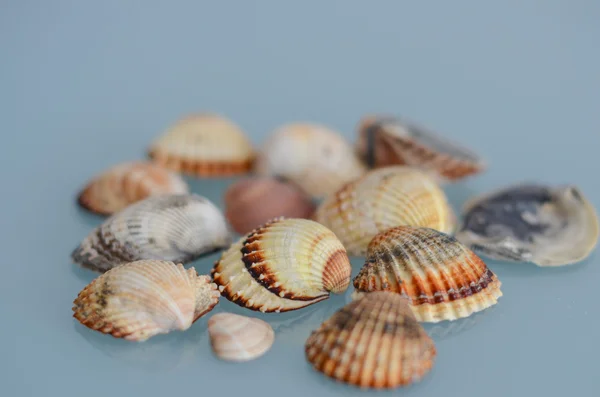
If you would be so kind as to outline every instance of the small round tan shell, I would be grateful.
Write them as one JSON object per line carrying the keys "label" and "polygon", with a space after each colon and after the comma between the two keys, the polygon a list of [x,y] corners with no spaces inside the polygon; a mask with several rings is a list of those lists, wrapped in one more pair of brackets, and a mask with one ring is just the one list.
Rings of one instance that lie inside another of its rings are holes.
{"label": "small round tan shell", "polygon": [[448,203],[445,193],[432,178],[417,169],[401,166],[393,166],[370,171],[362,177],[345,185],[322,202],[315,213],[315,220],[330,228],[342,242],[350,255],[364,256],[370,241],[379,233],[393,227],[403,225],[429,227],[448,233],[454,232],[456,220],[454,212]]}
{"label": "small round tan shell", "polygon": [[267,141],[258,157],[255,169],[259,175],[265,175],[278,176],[292,181],[311,196],[317,198],[321,198],[337,190],[341,185],[362,175],[365,171],[365,167],[358,158],[350,144],[338,133],[318,124],[300,123],[296,123],[283,126],[276,130]]}
{"label": "small round tan shell", "polygon": [[216,284],[212,284],[209,276],[198,276],[193,267],[186,271],[182,265],[164,261],[137,261],[119,266],[102,274],[81,291],[74,301],[73,316],[81,323],[87,327],[112,336],[133,341],[143,341],[157,334],[163,334],[176,330],[187,330],[197,318],[211,310],[218,303],[219,295]]}
{"label": "small round tan shell", "polygon": [[215,265],[212,272],[214,281],[224,297],[243,307],[264,312],[282,312],[301,308],[328,298],[330,292],[341,293],[346,290],[350,282],[351,266],[343,245],[329,229],[313,221],[301,219],[288,219],[280,218],[269,222],[243,237],[226,251]]}
{"label": "small round tan shell", "polygon": [[369,294],[343,307],[311,334],[305,345],[306,357],[315,369],[336,380],[364,388],[394,388],[420,381],[432,368],[437,353],[433,342],[415,318],[405,299],[399,295],[387,292],[377,292]]}
{"label": "small round tan shell", "polygon": [[251,143],[242,130],[234,123],[218,115],[212,114],[196,114],[183,119],[167,130],[165,134],[153,142],[149,150],[149,155],[152,160],[161,165],[172,170],[195,176],[208,177],[237,175],[249,172],[252,168],[254,157],[254,151]]}
{"label": "small round tan shell", "polygon": [[162,194],[183,194],[188,193],[188,187],[186,183],[180,176],[165,169],[155,164],[142,162],[131,162],[114,166],[92,179],[81,192],[78,197],[78,203],[86,209],[99,214],[108,215],[123,209],[129,205],[151,196]]}
{"label": "small round tan shell", "polygon": [[265,354],[271,347],[274,341],[274,332],[271,326],[267,323],[259,319],[247,317],[231,313],[219,313],[212,316],[208,322],[208,330],[212,349],[216,356],[223,360],[230,361],[241,362],[253,360]]}

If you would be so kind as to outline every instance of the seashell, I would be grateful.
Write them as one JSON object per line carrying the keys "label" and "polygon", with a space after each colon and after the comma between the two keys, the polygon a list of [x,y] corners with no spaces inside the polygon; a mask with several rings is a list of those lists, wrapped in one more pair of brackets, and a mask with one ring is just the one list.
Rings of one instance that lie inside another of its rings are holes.
{"label": "seashell", "polygon": [[227,190],[224,197],[225,207],[225,216],[235,231],[241,234],[245,234],[272,219],[282,216],[288,218],[309,218],[315,210],[315,206],[307,195],[294,185],[272,178],[265,177],[263,178],[251,177],[239,181],[230,186]]}
{"label": "seashell", "polygon": [[176,330],[187,330],[194,321],[213,309],[218,302],[219,296],[216,285],[212,283],[209,276],[198,276],[194,267],[187,270],[180,264],[176,265],[172,262],[151,260],[144,260],[124,264],[110,270],[96,278],[78,294],[73,306],[74,316],[79,322],[87,327],[112,336],[133,341],[143,341],[158,334],[164,334]]}
{"label": "seashell", "polygon": [[341,185],[362,175],[365,171],[365,167],[358,158],[350,144],[338,133],[320,125],[304,123],[296,123],[282,126],[271,135],[258,157],[255,169],[259,175],[279,176],[295,183],[312,197],[321,198],[337,190]]}
{"label": "seashell", "polygon": [[390,228],[403,225],[429,227],[448,233],[454,232],[456,222],[456,217],[448,202],[445,194],[432,178],[420,171],[409,167],[396,166],[383,168],[371,171],[362,177],[345,185],[334,194],[326,198],[318,208],[315,214],[315,220],[330,228],[342,242],[350,255],[364,256],[370,241],[379,233]]}
{"label": "seashell", "polygon": [[78,197],[78,203],[86,209],[99,214],[108,215],[121,210],[131,204],[150,196],[162,194],[183,194],[188,193],[188,186],[180,176],[152,163],[132,162],[114,166],[92,179],[81,192]]}
{"label": "seashell", "polygon": [[370,167],[383,167],[393,165],[406,165],[419,168],[436,178],[439,182],[448,181],[454,181],[485,171],[486,165],[482,158],[471,151],[438,136],[431,131],[407,121],[392,117],[368,116],[361,121],[359,129],[359,138],[357,144],[357,151]]}
{"label": "seashell", "polygon": [[415,318],[404,298],[399,295],[387,292],[374,292],[344,306],[310,335],[305,345],[306,357],[315,369],[336,380],[364,388],[394,388],[420,381],[432,369],[437,353],[433,341]]}
{"label": "seashell", "polygon": [[130,206],[108,218],[103,224],[93,230],[72,253],[72,260],[83,267],[102,272],[123,263],[144,259],[156,259],[173,261],[179,263],[187,263],[207,254],[226,247],[230,244],[231,238],[224,216],[217,207],[205,198],[194,194],[152,196]]}
{"label": "seashell", "polygon": [[365,264],[353,281],[356,296],[366,293],[384,290],[400,294],[408,298],[417,320],[427,322],[437,322],[445,320],[455,320],[483,310],[497,303],[497,299],[503,295],[500,289],[501,283],[496,276],[477,255],[460,243],[453,237],[432,229],[401,226],[391,229],[376,236],[370,243]]}
{"label": "seashell", "polygon": [[251,170],[254,158],[254,149],[243,131],[234,123],[218,115],[212,114],[198,114],[190,116],[179,121],[165,132],[166,133],[153,142],[149,150],[149,156],[155,162],[172,170],[191,175],[207,177],[218,176],[228,176],[246,173]]}
{"label": "seashell", "polygon": [[212,316],[208,322],[208,331],[212,348],[216,356],[223,360],[239,362],[248,361],[258,358],[267,352],[271,347],[274,341],[274,332],[271,326],[263,320],[243,316],[231,313],[219,313]]}
{"label": "seashell", "polygon": [[264,312],[283,312],[304,307],[328,298],[330,292],[341,293],[346,290],[350,282],[351,266],[345,250],[342,244],[329,229],[311,220],[278,218],[256,229],[231,246],[216,264],[212,272],[214,282],[218,285],[222,295],[234,303],[247,308]]}
{"label": "seashell", "polygon": [[465,207],[464,221],[456,237],[462,242],[474,250],[492,258],[510,261],[532,262],[540,266],[559,266],[577,263],[588,257],[594,249],[598,241],[599,225],[595,209],[576,186],[549,187],[538,184],[521,184],[504,188],[471,200]]}

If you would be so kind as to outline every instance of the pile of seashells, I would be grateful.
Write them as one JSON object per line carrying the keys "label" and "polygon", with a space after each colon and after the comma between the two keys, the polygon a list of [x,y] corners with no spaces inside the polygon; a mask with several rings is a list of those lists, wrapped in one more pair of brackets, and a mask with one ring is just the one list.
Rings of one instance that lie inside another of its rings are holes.
{"label": "pile of seashells", "polygon": [[[81,291],[74,302],[74,317],[88,328],[132,341],[143,341],[156,335],[189,328],[194,321],[211,311],[222,297],[251,310],[271,313],[301,309],[348,290],[352,271],[348,255],[366,257],[365,265],[354,278],[352,300],[313,332],[305,343],[306,358],[316,370],[340,381],[362,387],[390,388],[411,384],[426,375],[435,363],[436,347],[420,323],[460,319],[490,307],[502,296],[500,281],[475,252],[500,260],[532,262],[540,266],[564,266],[586,259],[597,243],[599,228],[595,210],[576,186],[514,185],[472,200],[465,206],[461,226],[440,186],[484,171],[485,165],[479,156],[399,118],[371,116],[362,119],[355,148],[336,132],[320,125],[304,123],[288,124],[275,131],[257,154],[239,126],[216,114],[198,114],[180,120],[148,148],[151,161],[120,164],[93,178],[77,197],[80,206],[109,218],[89,234],[72,253],[74,263],[102,274]],[[221,312],[209,319],[208,329],[213,352],[223,360],[246,361],[262,356],[276,340],[272,326],[259,319]],[[191,193],[181,174],[198,177],[222,177],[253,173],[230,186],[224,196],[225,213],[204,197]],[[224,251],[209,275],[198,275],[194,267],[182,266],[218,249]],[[233,231],[243,236],[234,242]]]}

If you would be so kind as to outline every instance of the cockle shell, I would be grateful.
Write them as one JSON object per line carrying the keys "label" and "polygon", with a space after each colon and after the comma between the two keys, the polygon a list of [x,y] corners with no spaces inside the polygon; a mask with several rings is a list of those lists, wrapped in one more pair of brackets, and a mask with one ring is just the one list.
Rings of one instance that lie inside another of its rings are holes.
{"label": "cockle shell", "polygon": [[432,368],[437,352],[432,340],[415,318],[405,299],[399,295],[387,292],[374,292],[348,304],[337,312],[310,335],[305,345],[306,357],[315,369],[336,380],[365,388],[393,388],[420,381]]}
{"label": "cockle shell", "polygon": [[465,206],[464,222],[456,236],[459,240],[476,251],[497,259],[512,261],[532,262],[540,266],[559,266],[577,263],[589,256],[597,244],[599,233],[599,223],[595,209],[576,186],[565,186],[551,187],[538,184],[521,184],[501,189],[472,200]]}
{"label": "cockle shell", "polygon": [[170,260],[179,263],[187,263],[203,255],[228,246],[232,240],[224,216],[217,207],[205,198],[194,194],[152,196],[132,205],[113,215],[98,227],[94,229],[72,253],[72,260],[83,267],[102,272],[123,263],[144,259]]}
{"label": "cockle shell", "polygon": [[265,224],[243,237],[226,251],[215,265],[212,273],[214,281],[224,297],[241,306],[264,312],[282,312],[301,308],[328,298],[330,292],[341,293],[346,290],[350,282],[351,266],[345,250],[342,244],[329,229],[313,221],[301,219],[289,219],[279,218]]}
{"label": "cockle shell", "polygon": [[433,176],[440,182],[445,181],[453,181],[482,172],[486,167],[484,160],[471,151],[440,137],[424,128],[407,121],[396,118],[377,116],[368,116],[361,121],[359,131],[359,139],[357,143],[357,151],[370,167],[380,167],[394,165],[406,165],[419,168]]}
{"label": "cockle shell", "polygon": [[376,236],[369,245],[366,263],[353,281],[356,291],[355,296],[376,291],[388,291],[400,294],[408,298],[418,321],[433,322],[463,318],[494,305],[502,294],[500,290],[501,283],[496,276],[477,255],[461,244],[453,237],[432,229],[401,226],[386,231]]}
{"label": "cockle shell", "polygon": [[345,185],[323,201],[316,211],[314,219],[331,229],[343,243],[350,255],[364,256],[369,243],[378,233],[393,227],[402,225],[430,227],[448,233],[454,232],[457,218],[448,203],[445,194],[432,178],[417,169],[401,166],[383,168],[371,171],[362,177]]}
{"label": "cockle shell", "polygon": [[124,264],[108,271],[94,280],[80,292],[74,302],[74,317],[85,326],[103,333],[133,341],[143,341],[155,335],[167,333],[171,331],[188,329],[195,320],[211,310],[218,302],[219,292],[208,276],[199,276],[193,267],[187,270],[180,264],[164,261],[144,260]]}
{"label": "cockle shell", "polygon": [[81,192],[78,197],[78,201],[81,206],[93,212],[104,215],[108,215],[121,210],[131,204],[150,196],[162,194],[183,194],[188,193],[188,186],[180,176],[152,163],[138,162],[132,162],[114,166],[92,179]]}
{"label": "cockle shell", "polygon": [[279,176],[295,183],[312,197],[321,198],[338,189],[341,185],[362,175],[365,171],[365,167],[358,158],[350,144],[338,133],[320,125],[305,123],[296,123],[282,126],[274,132],[267,141],[258,157],[255,169],[259,175]]}
{"label": "cockle shell", "polygon": [[253,147],[243,131],[234,123],[218,115],[212,114],[196,114],[183,119],[167,130],[165,134],[153,142],[149,150],[149,156],[156,162],[172,170],[191,175],[208,177],[215,176],[228,176],[246,173],[252,168],[254,157]]}
{"label": "cockle shell", "polygon": [[281,216],[289,218],[309,218],[315,210],[315,206],[307,195],[293,184],[280,181],[274,178],[264,177],[250,177],[236,182],[228,188],[224,196],[225,210],[225,216],[234,230],[241,234],[245,234],[270,220]]}
{"label": "cockle shell", "polygon": [[274,332],[271,326],[263,320],[243,316],[231,313],[219,313],[212,316],[208,322],[208,330],[213,351],[216,356],[224,360],[238,362],[249,361],[257,358],[268,352],[274,341]]}

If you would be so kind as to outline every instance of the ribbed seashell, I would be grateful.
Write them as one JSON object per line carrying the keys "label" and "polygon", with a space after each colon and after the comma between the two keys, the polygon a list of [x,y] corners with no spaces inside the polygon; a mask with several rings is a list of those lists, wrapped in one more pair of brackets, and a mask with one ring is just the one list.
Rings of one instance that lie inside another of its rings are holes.
{"label": "ribbed seashell", "polygon": [[274,332],[271,326],[263,320],[243,316],[231,313],[219,313],[212,316],[208,322],[208,330],[212,349],[216,356],[223,360],[239,362],[249,361],[257,358],[268,352],[274,341]]}
{"label": "ribbed seashell", "polygon": [[282,126],[274,132],[266,142],[258,157],[255,169],[259,175],[279,176],[293,182],[314,198],[321,198],[337,190],[341,185],[358,177],[365,172],[365,167],[358,158],[350,144],[338,133],[320,125],[305,123],[296,123]]}
{"label": "ribbed seashell", "polygon": [[162,194],[183,194],[188,193],[188,186],[180,176],[165,169],[155,164],[142,162],[132,162],[114,166],[92,179],[81,192],[78,197],[78,203],[83,207],[93,212],[104,215],[108,215],[121,210],[131,204],[139,201],[147,197]]}
{"label": "ribbed seashell", "polygon": [[234,230],[241,234],[245,234],[268,221],[277,217],[296,218],[309,218],[315,210],[315,206],[309,197],[295,185],[272,178],[266,177],[250,177],[236,182],[228,188],[224,196],[225,210],[225,216]]}
{"label": "ribbed seashell", "polygon": [[399,295],[387,292],[374,292],[344,306],[310,335],[305,345],[306,357],[315,369],[336,380],[364,388],[374,388],[379,389],[405,386],[421,380],[432,368],[437,354],[433,341],[415,318],[405,299]]}
{"label": "ribbed seashell", "polygon": [[350,282],[351,266],[343,245],[329,229],[313,221],[301,219],[289,219],[279,218],[265,224],[243,237],[226,251],[215,265],[212,273],[214,281],[224,297],[241,306],[264,312],[282,312],[301,308],[328,298],[330,292],[341,293],[346,290]]}
{"label": "ribbed seashell", "polygon": [[102,272],[123,263],[144,259],[170,260],[179,263],[187,263],[203,255],[229,246],[231,239],[224,216],[217,207],[205,198],[194,194],[152,196],[130,206],[108,218],[103,224],[93,230],[72,253],[73,262],[89,269]]}
{"label": "ribbed seashell", "polygon": [[559,266],[577,263],[588,257],[597,245],[599,233],[599,225],[596,210],[576,186],[563,186],[553,187],[536,184],[521,184],[504,188],[471,200],[465,207],[464,221],[456,237],[462,242],[476,251],[493,258],[510,261],[532,262],[540,266]]}
{"label": "ribbed seashell", "polygon": [[143,341],[157,334],[163,334],[176,330],[187,330],[195,320],[211,310],[218,303],[219,293],[216,286],[208,276],[198,276],[194,267],[187,270],[181,265],[165,261],[147,261],[143,260],[124,264],[108,271],[94,280],[82,290],[74,301],[74,317],[85,326],[103,333],[133,341]]}
{"label": "ribbed seashell", "polygon": [[456,224],[456,217],[443,191],[432,178],[417,169],[401,166],[393,166],[370,171],[362,177],[347,184],[324,200],[317,209],[314,219],[331,229],[343,243],[350,255],[364,256],[370,241],[379,233],[390,228],[403,225],[429,227],[448,233],[454,232]]}
{"label": "ribbed seashell", "polygon": [[486,167],[484,160],[471,151],[447,140],[424,128],[407,121],[392,117],[368,116],[361,121],[359,129],[359,138],[357,144],[357,151],[370,167],[381,167],[393,165],[406,165],[419,168],[433,176],[440,182],[445,181],[455,181],[482,172]]}
{"label": "ribbed seashell", "polygon": [[172,170],[195,176],[209,177],[218,176],[228,176],[246,173],[251,170],[254,158],[254,151],[251,143],[242,130],[234,123],[218,115],[212,114],[197,114],[182,119],[166,131],[166,133],[153,142],[149,150],[149,155],[152,160]]}
{"label": "ribbed seashell", "polygon": [[376,236],[369,245],[365,264],[353,281],[356,291],[354,296],[377,291],[388,291],[400,294],[408,298],[417,320],[427,322],[436,322],[463,318],[494,305],[502,294],[500,290],[501,283],[496,276],[477,255],[460,243],[453,237],[432,229],[401,226],[390,229]]}

